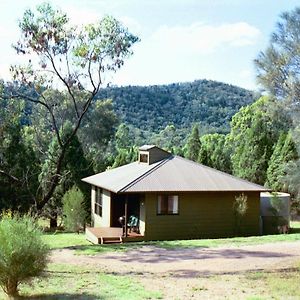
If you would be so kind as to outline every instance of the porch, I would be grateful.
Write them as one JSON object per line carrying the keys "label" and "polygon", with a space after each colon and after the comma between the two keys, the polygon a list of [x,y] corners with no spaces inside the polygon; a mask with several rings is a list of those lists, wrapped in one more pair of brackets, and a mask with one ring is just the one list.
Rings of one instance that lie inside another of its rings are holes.
{"label": "porch", "polygon": [[133,232],[127,232],[127,236],[126,237],[122,235],[123,233],[122,228],[118,227],[87,227],[85,232],[86,236],[86,239],[95,244],[119,243],[128,242],[134,242],[143,241],[145,237],[141,234],[131,231]]}

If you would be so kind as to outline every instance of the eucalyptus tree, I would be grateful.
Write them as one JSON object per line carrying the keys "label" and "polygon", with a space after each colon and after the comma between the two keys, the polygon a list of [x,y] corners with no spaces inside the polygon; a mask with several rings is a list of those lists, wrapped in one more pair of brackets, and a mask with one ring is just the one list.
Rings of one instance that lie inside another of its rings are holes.
{"label": "eucalyptus tree", "polygon": [[[18,97],[29,101],[43,109],[45,113],[45,122],[49,121],[49,129],[57,140],[58,148],[53,168],[48,177],[48,184],[44,186],[35,207],[38,212],[49,202],[60,180],[65,157],[71,142],[81,127],[84,119],[97,94],[101,93],[101,88],[105,82],[105,77],[109,76],[123,66],[125,59],[132,54],[132,47],[139,39],[128,31],[121,23],[111,16],[106,16],[97,23],[80,27],[72,26],[67,14],[58,9],[54,9],[49,3],[37,6],[36,10],[27,9],[19,22],[21,37],[14,47],[19,55],[23,55],[29,62],[25,65],[15,65],[10,68],[14,79],[31,88],[31,95],[20,90],[11,92],[11,97]],[[63,139],[60,130],[65,120],[61,113],[66,105],[72,113],[67,115],[72,129],[67,139]]]}

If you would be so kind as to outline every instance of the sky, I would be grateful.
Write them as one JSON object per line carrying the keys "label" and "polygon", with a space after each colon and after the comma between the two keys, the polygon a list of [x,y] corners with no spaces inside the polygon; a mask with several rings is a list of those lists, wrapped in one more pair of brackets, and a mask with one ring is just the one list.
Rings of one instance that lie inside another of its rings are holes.
{"label": "sky", "polygon": [[[134,46],[134,55],[127,60],[123,68],[116,73],[110,80],[113,85],[153,85],[192,81],[200,79],[209,79],[223,82],[254,90],[258,89],[253,61],[268,45],[270,36],[281,13],[285,11],[289,11],[299,5],[299,1],[289,0],[53,0],[48,2],[66,12],[73,23],[78,25],[95,22],[105,15],[112,15],[121,21],[133,33],[138,35],[141,41]],[[43,1],[32,0],[0,0],[0,78],[10,80],[9,65],[21,62],[11,45],[18,41],[20,34],[18,27],[18,22],[26,9],[35,7]]]}

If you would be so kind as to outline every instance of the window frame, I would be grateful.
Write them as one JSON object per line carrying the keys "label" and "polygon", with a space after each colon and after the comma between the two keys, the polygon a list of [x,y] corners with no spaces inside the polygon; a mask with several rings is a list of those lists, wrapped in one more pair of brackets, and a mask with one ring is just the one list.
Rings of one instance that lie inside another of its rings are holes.
{"label": "window frame", "polygon": [[139,156],[139,162],[144,163],[149,163],[149,154],[147,153],[140,153]]}
{"label": "window frame", "polygon": [[102,217],[103,209],[103,189],[99,187],[96,187],[95,195],[94,212],[96,214],[101,217]]}
{"label": "window frame", "polygon": [[[157,214],[158,216],[175,215],[179,215],[179,196],[176,194],[158,194],[157,197]],[[167,209],[162,211],[160,201],[162,201],[166,202],[164,206],[167,207],[165,208]],[[173,202],[171,206],[169,202],[171,199]],[[176,200],[176,205],[174,205],[174,200]],[[173,208],[172,210],[169,208],[172,207]],[[174,211],[174,207],[176,207],[176,208]]]}

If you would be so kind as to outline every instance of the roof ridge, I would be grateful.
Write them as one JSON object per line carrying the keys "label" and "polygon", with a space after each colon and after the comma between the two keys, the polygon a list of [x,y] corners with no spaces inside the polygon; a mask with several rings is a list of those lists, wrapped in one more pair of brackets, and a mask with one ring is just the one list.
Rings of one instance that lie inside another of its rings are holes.
{"label": "roof ridge", "polygon": [[227,173],[223,171],[218,170],[200,163],[193,161],[177,155],[174,156],[176,157],[183,160],[196,165],[199,165],[207,169],[209,169],[216,172],[221,173],[221,174],[232,178],[238,180],[242,181],[251,185],[253,185],[262,188],[266,189],[267,192],[269,190],[263,186],[249,181],[245,179],[243,179],[239,177],[237,177],[231,174]]}
{"label": "roof ridge", "polygon": [[128,184],[123,187],[124,188],[119,189],[118,193],[119,192],[126,192],[127,189],[131,187],[138,182],[149,175],[151,173],[159,168],[163,165],[168,161],[173,158],[174,158],[174,155],[170,155],[170,157],[168,157],[162,160],[156,165],[154,167],[147,171],[143,174],[138,177]]}

